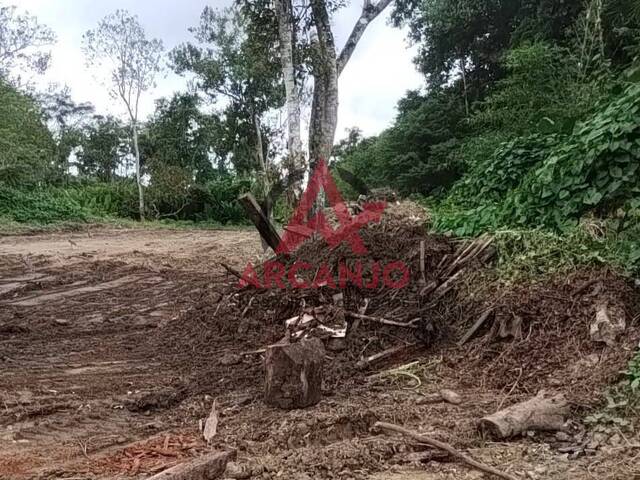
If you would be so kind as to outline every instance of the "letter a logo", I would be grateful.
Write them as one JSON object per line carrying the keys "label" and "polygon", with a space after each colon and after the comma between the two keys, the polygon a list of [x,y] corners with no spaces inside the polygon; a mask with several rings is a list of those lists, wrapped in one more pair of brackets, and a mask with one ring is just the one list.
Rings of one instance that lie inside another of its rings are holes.
{"label": "letter a logo", "polygon": [[[363,211],[356,216],[352,216],[342,198],[324,160],[320,159],[297,208],[285,231],[283,238],[275,253],[291,253],[316,231],[325,238],[330,247],[334,248],[344,241],[349,243],[353,252],[358,255],[365,255],[367,250],[362,239],[359,234],[359,230],[365,225],[369,223],[379,222],[382,214],[386,206],[386,202],[373,202],[362,205]],[[329,202],[336,215],[340,227],[334,230],[330,227],[322,210],[318,211],[311,219],[309,213],[320,192],[321,188],[324,189]]]}

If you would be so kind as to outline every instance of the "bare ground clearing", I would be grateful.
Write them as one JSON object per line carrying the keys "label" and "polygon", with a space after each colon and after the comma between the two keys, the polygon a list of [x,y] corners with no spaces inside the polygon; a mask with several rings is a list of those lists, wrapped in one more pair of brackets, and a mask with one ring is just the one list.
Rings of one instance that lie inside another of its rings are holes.
{"label": "bare ground clearing", "polygon": [[[228,361],[241,352],[260,348],[275,338],[255,336],[240,318],[238,330],[211,341],[213,354],[205,362],[188,360],[198,352],[170,353],[163,332],[180,332],[177,322],[204,297],[224,300],[221,286],[230,282],[228,274],[216,264],[221,261],[240,269],[249,261],[257,261],[261,252],[258,235],[251,231],[96,230],[89,232],[0,238],[0,479],[55,478],[142,478],[215,448],[235,447],[246,478],[420,480],[486,478],[454,461],[422,461],[417,454],[425,447],[371,430],[375,421],[389,421],[438,436],[479,459],[523,479],[640,479],[634,434],[623,434],[620,445],[610,444],[576,460],[558,450],[555,437],[537,435],[507,443],[484,442],[478,437],[475,420],[522,396],[514,386],[514,392],[463,382],[460,372],[465,366],[447,361],[447,351],[425,351],[421,361],[422,383],[417,389],[401,378],[382,382],[364,373],[328,386],[321,404],[306,410],[283,412],[265,406],[261,400],[262,368],[260,354]],[[208,415],[214,397],[220,406],[220,428],[211,446],[204,444],[198,429],[198,421]],[[416,393],[431,393],[446,387],[458,391],[464,399],[462,406],[444,403],[417,405]]]}

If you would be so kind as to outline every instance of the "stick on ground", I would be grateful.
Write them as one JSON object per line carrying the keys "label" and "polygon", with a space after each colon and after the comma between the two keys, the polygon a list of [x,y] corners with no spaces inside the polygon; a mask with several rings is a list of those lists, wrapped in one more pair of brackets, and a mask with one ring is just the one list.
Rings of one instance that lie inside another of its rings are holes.
{"label": "stick on ground", "polygon": [[389,320],[379,317],[374,317],[358,313],[350,312],[345,312],[346,316],[356,319],[367,321],[370,321],[386,325],[408,328],[414,329],[418,328],[414,321],[406,322],[400,322]]}
{"label": "stick on ground", "polygon": [[236,277],[242,281],[243,277],[241,273],[232,267],[222,262],[219,262],[219,265],[225,269],[228,273]]}
{"label": "stick on ground", "polygon": [[397,425],[383,422],[377,422],[373,427],[378,429],[395,432],[411,438],[419,442],[447,452],[453,456],[463,461],[465,464],[478,470],[506,480],[519,480],[518,478],[487,465],[474,460],[468,456],[448,444],[417,433]]}

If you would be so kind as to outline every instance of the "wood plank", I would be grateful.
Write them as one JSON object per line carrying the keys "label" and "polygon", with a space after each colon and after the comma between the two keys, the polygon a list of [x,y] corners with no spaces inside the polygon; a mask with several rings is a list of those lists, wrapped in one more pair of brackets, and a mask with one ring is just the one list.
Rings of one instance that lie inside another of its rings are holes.
{"label": "wood plank", "polygon": [[211,480],[221,478],[225,472],[228,461],[235,459],[236,455],[234,450],[229,452],[215,452],[175,466],[151,477],[147,480]]}
{"label": "wood plank", "polygon": [[266,217],[253,195],[249,193],[240,196],[238,200],[243,207],[248,217],[254,224],[264,241],[275,251],[278,247],[281,241],[281,238],[272,222]]}

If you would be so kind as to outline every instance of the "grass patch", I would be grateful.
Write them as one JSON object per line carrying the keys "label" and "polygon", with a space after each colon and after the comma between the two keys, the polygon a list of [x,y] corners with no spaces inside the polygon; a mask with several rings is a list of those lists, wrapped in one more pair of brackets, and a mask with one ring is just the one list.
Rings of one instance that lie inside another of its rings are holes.
{"label": "grass patch", "polygon": [[52,233],[78,232],[90,229],[104,228],[154,230],[249,230],[255,228],[247,224],[237,225],[222,224],[215,222],[204,222],[165,220],[154,220],[142,222],[128,219],[112,218],[90,218],[85,221],[63,221],[47,223],[32,222],[28,223],[22,223],[0,216],[0,236],[37,235],[35,234]]}

